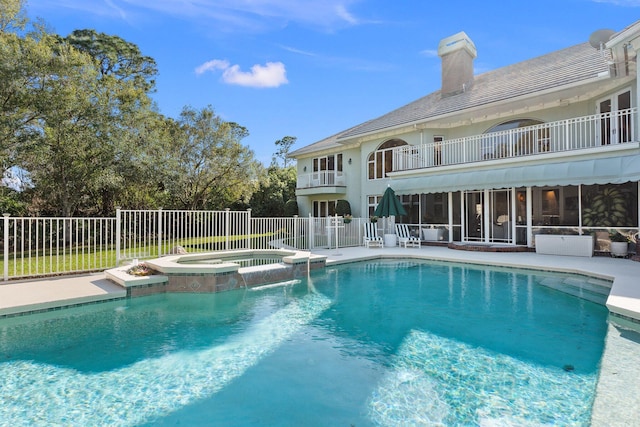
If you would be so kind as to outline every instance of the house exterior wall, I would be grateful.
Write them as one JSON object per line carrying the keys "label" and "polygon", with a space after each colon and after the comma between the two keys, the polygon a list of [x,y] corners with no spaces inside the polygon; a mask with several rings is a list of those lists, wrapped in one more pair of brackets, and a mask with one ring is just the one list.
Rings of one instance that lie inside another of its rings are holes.
{"label": "house exterior wall", "polygon": [[[637,89],[639,70],[632,62],[632,74],[628,76],[603,75],[584,83],[558,89],[557,94],[552,91],[540,92],[539,96],[528,94],[525,101],[517,97],[488,105],[484,108],[476,108],[444,114],[419,122],[408,122],[357,136],[349,136],[327,148],[327,152],[344,153],[345,158],[351,158],[353,163],[344,167],[349,174],[346,188],[343,195],[324,194],[320,188],[314,195],[298,197],[301,214],[309,214],[314,200],[344,198],[350,202],[354,216],[367,217],[370,196],[381,196],[386,188],[407,178],[430,177],[475,171],[481,173],[498,168],[519,168],[540,165],[550,162],[570,164],[617,155],[632,159],[640,164],[640,149],[638,134],[640,130],[640,116],[634,112],[634,140],[624,147],[604,146],[582,151],[569,152],[558,146],[546,153],[520,157],[480,159],[466,163],[414,169],[410,166],[403,172],[394,172],[388,178],[368,179],[368,160],[370,155],[378,150],[383,143],[392,139],[400,139],[412,147],[434,142],[434,136],[443,137],[445,141],[482,135],[495,126],[513,120],[531,119],[544,123],[549,123],[592,116],[598,112],[597,106],[600,100],[624,90],[630,90],[632,108],[640,107],[640,95]],[[526,212],[519,211],[517,216],[524,217],[518,227],[525,228],[528,234],[527,243],[532,244],[533,218],[541,215],[539,202],[534,206],[528,206]],[[513,199],[525,193],[528,199],[539,194],[540,190],[534,183],[511,189]],[[302,174],[302,167],[311,165],[311,159],[319,153],[298,156],[298,172]],[[562,187],[559,192],[567,202],[575,200],[576,189]],[[636,194],[636,205],[639,184],[636,178],[629,178]],[[465,149],[469,151],[478,150],[478,146],[465,140]],[[634,36],[640,33],[640,20],[631,31],[626,31]],[[463,202],[464,194],[459,192],[454,196],[458,205]],[[488,191],[503,188],[500,183],[480,190]],[[599,122],[595,121],[591,124],[593,132],[600,132]],[[629,50],[635,45],[640,46],[640,36],[634,43],[625,44]],[[638,53],[628,51],[630,59]],[[638,228],[639,217],[632,220]],[[451,204],[451,192],[446,196]],[[415,194],[404,192],[398,194]],[[571,136],[575,139],[581,136]]]}

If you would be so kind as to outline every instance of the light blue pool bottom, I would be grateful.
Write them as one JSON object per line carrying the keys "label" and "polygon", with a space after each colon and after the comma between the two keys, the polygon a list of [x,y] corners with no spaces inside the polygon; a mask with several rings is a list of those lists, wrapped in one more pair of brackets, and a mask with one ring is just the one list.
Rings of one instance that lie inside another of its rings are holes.
{"label": "light blue pool bottom", "polygon": [[0,376],[4,382],[0,391],[0,419],[12,426],[48,426],[53,424],[92,425],[136,425],[170,413],[195,401],[214,394],[292,336],[303,325],[308,323],[329,307],[331,301],[319,294],[309,294],[255,324],[244,332],[230,337],[224,344],[195,352],[189,351],[172,353],[159,358],[143,360],[121,369],[95,374],[86,374],[69,369],[23,361],[0,364]]}
{"label": "light blue pool bottom", "polygon": [[[577,374],[570,372],[561,373],[555,368],[537,366],[503,355],[497,354],[420,331],[411,331],[400,348],[395,358],[393,369],[383,380],[370,401],[371,417],[376,425],[448,425],[452,413],[456,413],[456,423],[490,425],[529,425],[533,420],[535,424],[571,425],[577,420],[588,421],[595,384],[595,374]],[[475,384],[469,387],[471,381]]]}

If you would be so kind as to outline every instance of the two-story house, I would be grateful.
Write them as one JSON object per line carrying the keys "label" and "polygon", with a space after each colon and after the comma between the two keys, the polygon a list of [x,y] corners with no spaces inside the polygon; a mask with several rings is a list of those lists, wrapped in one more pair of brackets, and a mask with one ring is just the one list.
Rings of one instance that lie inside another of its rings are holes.
{"label": "two-story house", "polygon": [[598,30],[584,43],[475,76],[473,62],[477,55],[476,46],[463,31],[441,41],[438,50],[442,65],[441,89],[393,111],[292,152],[298,167],[297,199],[301,215],[324,216],[333,214],[336,200],[349,200],[354,216],[371,216],[386,187],[391,186],[399,196],[408,214],[395,220],[410,224],[414,232],[427,228],[442,230],[438,238],[452,242],[497,243],[532,246],[537,233],[581,234],[619,230],[628,235],[638,233],[639,217],[640,157],[638,105],[639,101],[637,55],[640,48],[640,25],[640,20],[619,32]]}

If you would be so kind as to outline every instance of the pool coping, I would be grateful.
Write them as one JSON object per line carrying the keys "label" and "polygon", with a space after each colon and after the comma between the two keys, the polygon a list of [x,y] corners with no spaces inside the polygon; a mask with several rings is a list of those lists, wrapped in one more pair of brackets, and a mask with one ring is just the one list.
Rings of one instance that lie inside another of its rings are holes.
{"label": "pool coping", "polygon": [[[232,261],[224,262],[225,258],[230,256],[259,254],[264,255],[275,255],[282,256],[284,264],[300,264],[322,260],[326,257],[315,255],[308,251],[291,250],[287,249],[259,250],[244,249],[238,250],[220,251],[166,256],[143,261],[153,269],[164,274],[173,274],[185,272],[192,273],[219,274],[234,272],[252,267],[242,267]],[[180,262],[182,261],[192,261],[205,260],[211,258],[214,254],[220,259],[212,259],[220,262],[205,264],[190,264]]]}

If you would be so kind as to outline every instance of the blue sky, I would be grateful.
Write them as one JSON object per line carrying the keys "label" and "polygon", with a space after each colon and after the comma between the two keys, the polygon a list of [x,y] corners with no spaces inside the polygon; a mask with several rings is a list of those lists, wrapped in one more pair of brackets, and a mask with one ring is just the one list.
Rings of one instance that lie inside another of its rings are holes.
{"label": "blue sky", "polygon": [[476,74],[586,41],[594,30],[605,28],[619,31],[640,18],[640,0],[539,0],[535,2],[508,1],[334,0],[28,0],[27,9],[29,16],[42,18],[52,30],[64,36],[76,29],[92,29],[120,37],[139,46],[143,54],[154,58],[158,65],[157,91],[153,96],[164,116],[177,117],[185,105],[200,108],[211,105],[222,118],[245,126],[251,135],[242,142],[254,150],[257,159],[268,165],[276,148],[273,142],[287,135],[299,138],[293,149],[312,143],[357,124],[376,117],[439,89],[440,83],[440,60],[435,53],[439,40],[464,30],[476,45],[478,56],[474,65]]}

